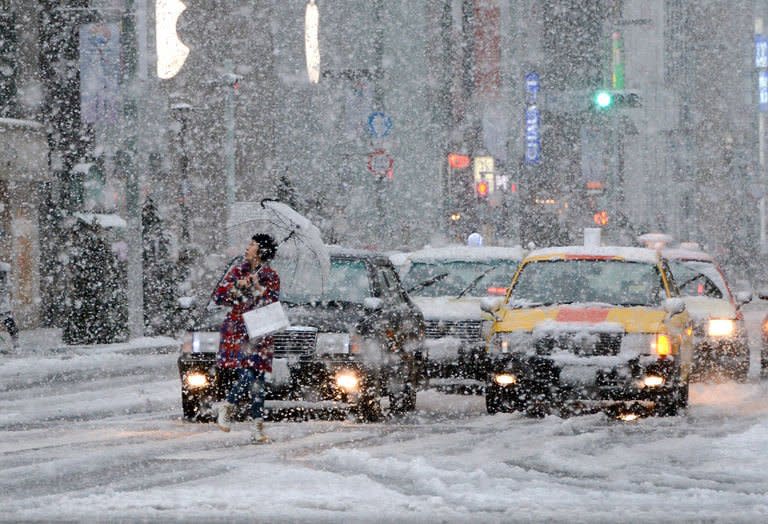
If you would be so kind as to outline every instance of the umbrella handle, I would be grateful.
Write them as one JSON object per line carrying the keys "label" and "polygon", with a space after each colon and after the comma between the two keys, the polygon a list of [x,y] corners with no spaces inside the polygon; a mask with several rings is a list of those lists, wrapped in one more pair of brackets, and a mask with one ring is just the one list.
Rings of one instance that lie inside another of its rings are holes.
{"label": "umbrella handle", "polygon": [[287,241],[295,234],[296,230],[297,229],[293,229],[288,235],[288,236],[283,239],[280,243],[281,244],[286,242]]}

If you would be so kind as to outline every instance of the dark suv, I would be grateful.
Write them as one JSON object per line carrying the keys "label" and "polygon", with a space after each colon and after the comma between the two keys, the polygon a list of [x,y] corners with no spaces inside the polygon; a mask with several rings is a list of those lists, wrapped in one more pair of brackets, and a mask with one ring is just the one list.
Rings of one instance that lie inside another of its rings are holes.
{"label": "dark suv", "polygon": [[[424,386],[426,380],[425,357],[423,353],[424,317],[410,301],[388,257],[367,251],[332,247],[329,281],[322,296],[297,293],[281,295],[280,299],[291,321],[291,327],[275,335],[275,350],[272,375],[268,381],[267,399],[284,401],[283,406],[302,411],[311,408],[351,410],[360,420],[375,421],[382,415],[381,398],[388,397],[390,413],[397,414],[415,409],[416,390]],[[233,371],[217,369],[216,359],[219,337],[218,330],[227,310],[209,301],[190,331],[186,332],[178,362],[181,380],[183,413],[186,419],[205,421],[212,419],[212,402],[222,399],[234,378]]]}

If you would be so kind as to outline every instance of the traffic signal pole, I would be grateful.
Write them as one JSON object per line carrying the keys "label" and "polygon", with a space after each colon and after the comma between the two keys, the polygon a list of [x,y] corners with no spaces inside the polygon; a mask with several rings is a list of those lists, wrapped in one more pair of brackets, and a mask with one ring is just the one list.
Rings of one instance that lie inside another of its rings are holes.
{"label": "traffic signal pole", "polygon": [[145,112],[141,101],[147,86],[146,25],[146,0],[128,0],[126,4],[121,33],[122,45],[125,57],[123,85],[125,86],[123,104],[124,117],[122,166],[125,177],[126,205],[127,221],[126,240],[128,245],[127,262],[127,286],[128,328],[130,338],[137,338],[143,336],[144,319],[143,290],[143,261],[141,219],[140,184],[141,173],[146,170],[144,132],[142,122]]}

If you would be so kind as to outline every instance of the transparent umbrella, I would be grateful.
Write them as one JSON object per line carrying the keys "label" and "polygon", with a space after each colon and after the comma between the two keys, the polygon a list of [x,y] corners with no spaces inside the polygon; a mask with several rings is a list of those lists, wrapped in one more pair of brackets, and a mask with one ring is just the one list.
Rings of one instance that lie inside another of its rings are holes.
{"label": "transparent umbrella", "polygon": [[277,270],[280,277],[282,293],[295,294],[299,292],[322,295],[328,280],[330,265],[329,255],[318,228],[305,217],[286,204],[275,200],[266,199],[259,202],[238,202],[234,204],[227,225],[227,232],[230,244],[242,248],[247,245],[253,235],[260,233],[271,234],[278,244],[277,254],[271,264]]}

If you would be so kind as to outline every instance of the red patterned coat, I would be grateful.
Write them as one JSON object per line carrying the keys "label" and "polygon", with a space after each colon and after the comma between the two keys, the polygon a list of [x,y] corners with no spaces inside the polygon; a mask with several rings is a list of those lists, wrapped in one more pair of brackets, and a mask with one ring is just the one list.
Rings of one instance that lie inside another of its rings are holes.
{"label": "red patterned coat", "polygon": [[[220,341],[218,355],[218,365],[223,368],[249,367],[258,371],[271,372],[274,346],[272,337],[265,337],[250,341],[243,318],[243,313],[258,307],[279,301],[280,281],[278,273],[266,264],[253,269],[247,260],[230,269],[214,292],[213,297],[216,304],[228,306],[232,308],[223,322],[220,331]],[[236,282],[252,274],[257,274],[259,283],[264,289],[263,293],[257,294],[253,288],[241,289]]]}

